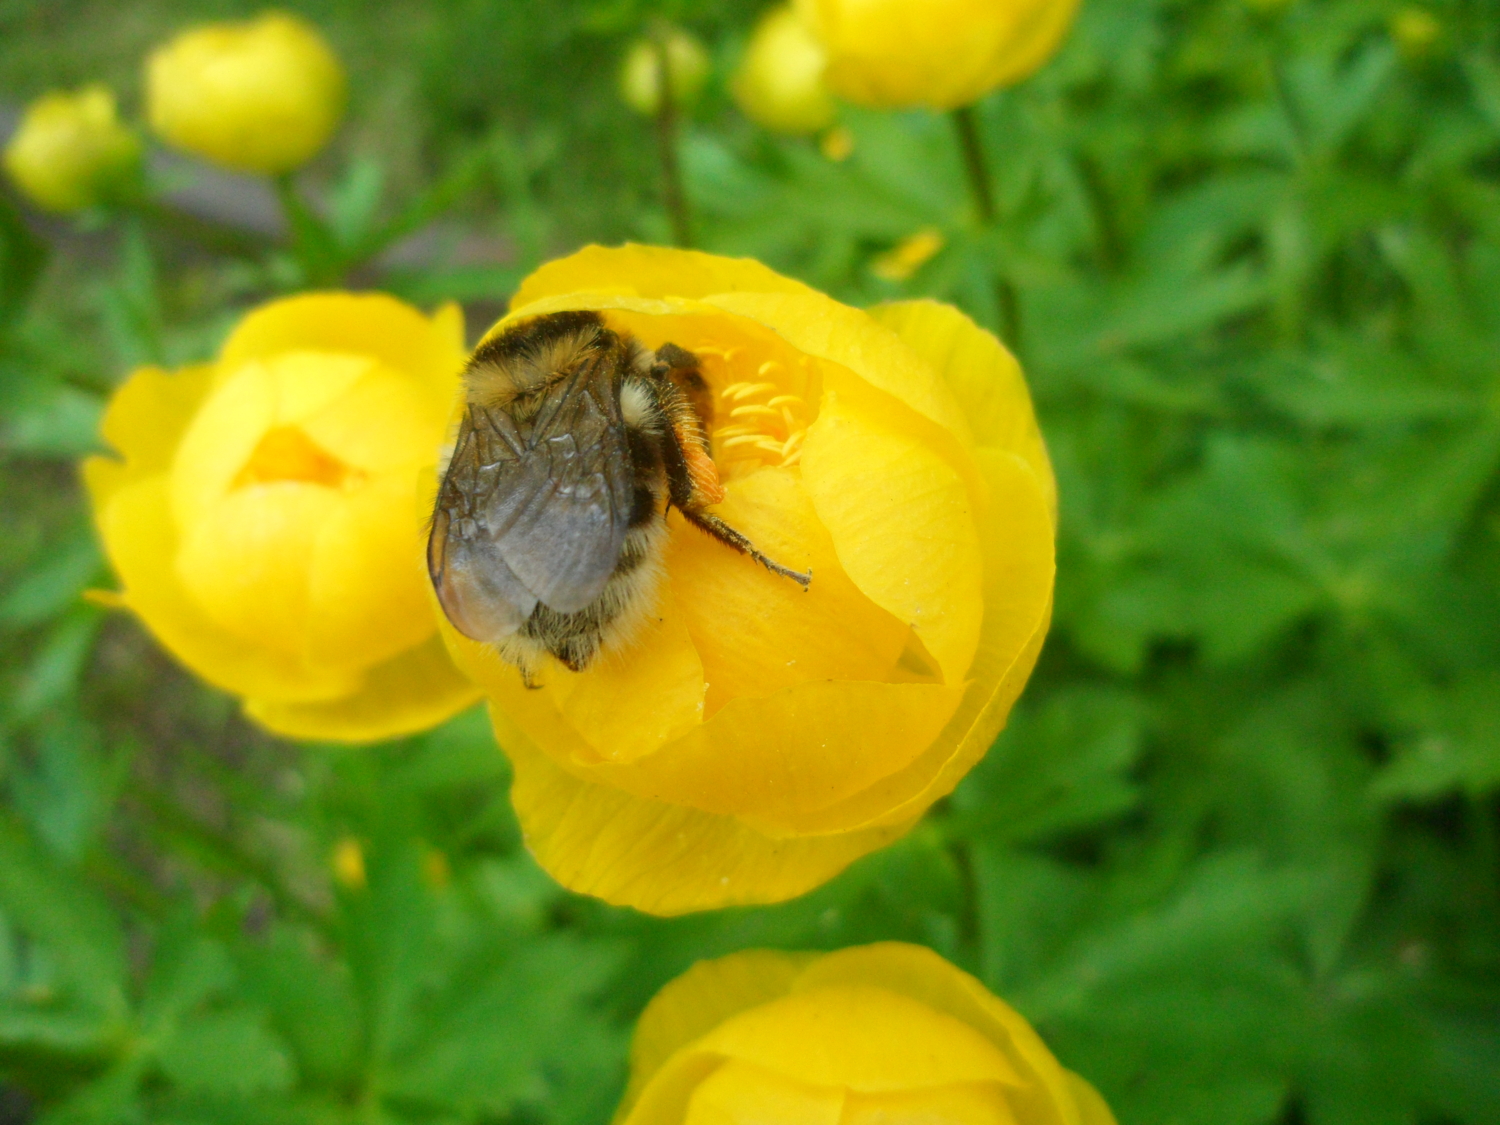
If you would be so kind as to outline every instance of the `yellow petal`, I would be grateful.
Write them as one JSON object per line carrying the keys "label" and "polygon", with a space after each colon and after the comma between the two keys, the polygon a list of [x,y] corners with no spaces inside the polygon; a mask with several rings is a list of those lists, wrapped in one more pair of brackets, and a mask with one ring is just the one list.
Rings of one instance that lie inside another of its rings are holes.
{"label": "yellow petal", "polygon": [[574,674],[557,665],[550,669],[542,692],[559,709],[564,719],[594,750],[589,761],[631,762],[695,728],[702,721],[705,691],[704,668],[668,587],[661,589],[657,606],[630,646],[622,651],[603,654],[585,674]]}
{"label": "yellow petal", "polygon": [[[442,439],[450,407],[448,399],[430,392],[423,384],[388,366],[370,365],[335,398],[296,419],[312,441],[349,466],[372,473],[431,464]],[[324,365],[331,357],[323,356]]]}
{"label": "yellow petal", "polygon": [[342,395],[371,367],[368,358],[291,352],[264,362],[253,361],[230,373],[202,405],[181,438],[173,463],[174,515],[184,532],[194,527],[233,488],[267,432],[278,425],[294,425]]}
{"label": "yellow petal", "polygon": [[887,844],[910,829],[911,824],[832,836],[772,840],[735,819],[635,797],[615,789],[585,783],[552,762],[498,707],[490,708],[497,739],[516,769],[511,795],[529,848],[545,870],[570,890],[658,915],[674,915],[699,910],[783,901],[825,882],[857,858]]}
{"label": "yellow petal", "polygon": [[356,691],[344,697],[323,702],[298,702],[252,697],[245,702],[245,711],[250,717],[277,734],[291,738],[359,742],[396,738],[430,729],[478,701],[482,692],[456,669],[435,632],[426,641],[366,671]]}
{"label": "yellow petal", "polygon": [[96,518],[108,556],[122,583],[124,601],[172,654],[199,676],[230,692],[289,700],[325,700],[347,695],[358,688],[359,676],[351,667],[312,667],[299,656],[276,649],[252,647],[222,631],[183,589],[176,576],[177,535],[172,515],[167,476],[161,474],[119,487],[105,478],[119,475],[116,467],[98,457],[85,466],[85,480],[93,496]]}
{"label": "yellow petal", "polygon": [[642,1012],[633,1033],[630,1056],[631,1081],[620,1110],[623,1115],[647,1083],[675,1052],[702,1036],[730,1016],[789,993],[796,978],[821,956],[815,953],[789,953],[771,950],[748,950],[712,960],[700,961],[662,988]]}
{"label": "yellow petal", "polygon": [[845,1104],[841,1125],[1017,1125],[1017,1119],[1013,1114],[1000,1087],[992,1083],[973,1083],[878,1094],[850,1094]]}
{"label": "yellow petal", "polygon": [[761,291],[712,294],[704,297],[703,302],[767,326],[802,353],[838,364],[950,432],[966,447],[972,441],[967,422],[952,392],[929,362],[906,345],[892,330],[878,323],[864,310],[854,309],[818,293]]}
{"label": "yellow petal", "polygon": [[735,1059],[721,1065],[694,1089],[682,1119],[684,1125],[839,1125],[845,1101],[844,1091],[838,1087],[816,1086],[796,1081],[774,1072]]}
{"label": "yellow petal", "polygon": [[956,308],[927,299],[878,305],[869,312],[933,366],[955,395],[979,445],[996,447],[1019,455],[1031,466],[1047,493],[1054,513],[1056,508],[1056,484],[1020,365],[1002,343]]}
{"label": "yellow petal", "polygon": [[745,291],[813,295],[815,291],[751,259],[732,259],[695,251],[631,244],[619,247],[587,246],[572,255],[543,265],[523,281],[510,301],[514,311],[544,298],[584,292],[605,292],[646,297],[696,299],[711,294]]}
{"label": "yellow petal", "polygon": [[727,482],[725,500],[713,510],[777,563],[814,574],[808,589],[773,573],[681,521],[675,521],[667,570],[709,683],[708,715],[730,700],[741,695],[765,696],[798,683],[833,680],[888,680],[906,644],[908,625],[871,601],[847,576],[794,470],[767,468]]}
{"label": "yellow petal", "polygon": [[[342,497],[333,489],[298,481],[243,486],[226,496],[185,529],[176,561],[176,578],[210,620],[243,643],[262,646],[295,657],[307,656],[309,635],[309,574],[321,532],[336,515]],[[360,653],[347,653],[348,666],[361,667]]]}
{"label": "yellow petal", "polygon": [[993,1079],[1014,1087],[1008,1094],[1021,1120],[1030,1125],[1080,1125],[1066,1073],[1028,1022],[975,979],[925,947],[897,942],[885,942],[837,951],[810,965],[795,983],[794,990],[810,989],[818,993],[833,987],[876,986],[898,992],[932,1011],[942,1013],[982,1036],[1004,1059],[1009,1076]]}
{"label": "yellow petal", "polygon": [[137,369],[112,396],[101,422],[101,434],[107,443],[124,456],[132,478],[164,470],[171,464],[181,437],[210,389],[214,368],[208,365],[198,365],[171,372],[152,367]]}
{"label": "yellow petal", "polygon": [[738,815],[772,835],[781,836],[802,817],[825,810],[903,770],[942,730],[963,696],[962,688],[928,684],[830,681],[797,684],[765,697],[740,697],[729,702],[716,715],[681,738],[632,763],[574,767],[578,776],[646,798],[656,798],[723,815]]}
{"label": "yellow petal", "polygon": [[219,362],[222,369],[231,370],[250,360],[270,358],[284,352],[310,350],[372,356],[389,367],[412,376],[445,397],[454,389],[466,358],[462,316],[456,305],[446,305],[429,319],[404,302],[383,294],[314,293],[281,299],[255,309],[241,320],[223,346]]}
{"label": "yellow petal", "polygon": [[984,605],[981,594],[982,566],[973,497],[960,474],[928,445],[897,426],[886,412],[828,385],[818,417],[808,430],[803,459],[803,482],[820,519],[832,537],[841,564],[855,584],[878,605],[914,629],[952,686],[963,682],[978,641]]}
{"label": "yellow petal", "polygon": [[305,639],[308,655],[313,661],[367,667],[389,659],[434,635],[436,627],[427,590],[428,579],[422,564],[417,524],[412,520],[417,474],[397,471],[372,478],[357,487],[332,494],[336,501],[324,514],[305,563],[308,604]]}
{"label": "yellow petal", "polygon": [[1080,0],[1041,0],[1033,4],[1028,19],[1019,24],[1008,47],[997,59],[980,81],[987,89],[1017,84],[1035,72],[1053,56],[1071,25]]}
{"label": "yellow petal", "polygon": [[1079,1125],[1116,1125],[1116,1120],[1112,1112],[1102,1097],[1093,1086],[1077,1074],[1069,1071],[1065,1075],[1079,1111]]}
{"label": "yellow petal", "polygon": [[991,1040],[962,1021],[921,1002],[878,985],[842,984],[806,988],[733,1016],[695,1043],[693,1050],[736,1058],[804,1083],[870,1093],[959,1083],[996,1082],[1014,1086],[1021,1081],[1013,1065]]}
{"label": "yellow petal", "polygon": [[1039,655],[1050,618],[1055,566],[1050,514],[1039,482],[1028,465],[1013,455],[980,450],[977,459],[987,485],[990,506],[978,523],[984,560],[984,620],[962,701],[939,736],[905,769],[887,777],[839,805],[786,821],[789,827],[808,832],[839,830],[910,820],[948,793],[985,753],[1000,730]]}

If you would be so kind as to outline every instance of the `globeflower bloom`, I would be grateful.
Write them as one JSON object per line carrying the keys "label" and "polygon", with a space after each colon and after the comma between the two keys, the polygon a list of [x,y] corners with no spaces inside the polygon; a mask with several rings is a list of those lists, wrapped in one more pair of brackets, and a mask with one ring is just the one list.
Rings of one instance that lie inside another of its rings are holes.
{"label": "globeflower bloom", "polygon": [[865,313],[755,264],[685,250],[592,247],[542,268],[525,281],[493,335],[524,317],[590,308],[652,350],[670,342],[697,355],[717,405],[709,437],[725,497],[713,510],[779,564],[813,574],[807,591],[688,526],[674,509],[655,612],[631,645],[574,673],[552,662],[531,691],[494,650],[443,627],[457,661],[489,694],[497,739],[515,764],[513,799],[530,847],[544,868],[570,889],[661,915],[786,899],[819,885],[855,859],[900,837],[979,760],[1003,724],[1039,653],[1050,617],[1054,563],[1054,480],[1019,367],[1000,343],[953,308],[930,302],[895,303]]}
{"label": "globeflower bloom", "polygon": [[418,521],[420,483],[431,473],[464,357],[461,313],[449,306],[430,318],[384,295],[314,294],[271,302],[244,317],[213,362],[176,371],[139,369],[117,390],[102,421],[103,436],[119,457],[91,456],[82,467],[102,542],[124,588],[118,597],[183,664],[215,685],[242,697],[248,714],[273,731],[289,736],[356,741],[389,737],[427,728],[472,702],[478,695],[448,659],[426,596]]}
{"label": "globeflower bloom", "polygon": [[346,90],[345,72],[315,27],[294,16],[270,11],[250,21],[212,24],[187,30],[154,52],[147,62],[148,119],[154,131],[171,145],[233,169],[270,175],[285,173],[305,164],[324,147],[342,116]]}
{"label": "globeflower bloom", "polygon": [[916,1121],[979,1125],[1115,1125],[1111,1110],[1088,1082],[1062,1067],[1024,1018],[970,977],[925,947],[884,942],[823,955],[749,951],[698,964],[665,987],[643,1012],[632,1042],[630,1084],[615,1120],[619,1125],[703,1125],[753,1121],[856,1125]]}
{"label": "globeflower bloom", "polygon": [[833,123],[836,108],[824,79],[828,59],[822,45],[790,7],[781,7],[770,11],[756,27],[731,85],[736,103],[749,118],[771,131],[796,135],[820,132]]}
{"label": "globeflower bloom", "polygon": [[855,103],[878,108],[926,107],[945,111],[970,104],[994,89],[1020,82],[1041,67],[1058,48],[1075,15],[1079,0],[795,0],[796,8],[821,39],[829,55],[828,83],[835,93]]}
{"label": "globeflower bloom", "polygon": [[51,92],[28,104],[19,126],[4,150],[4,167],[21,191],[37,206],[58,213],[76,212],[106,201],[131,182],[140,164],[141,142],[134,131],[118,120],[114,93],[97,83],[72,92]]}

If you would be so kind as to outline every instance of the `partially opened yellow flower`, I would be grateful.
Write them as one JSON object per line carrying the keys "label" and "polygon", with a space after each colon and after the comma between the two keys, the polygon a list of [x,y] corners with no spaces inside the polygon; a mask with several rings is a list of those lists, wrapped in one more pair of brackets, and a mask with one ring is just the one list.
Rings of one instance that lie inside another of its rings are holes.
{"label": "partially opened yellow flower", "polygon": [[617,1125],[890,1125],[897,1121],[937,1125],[1115,1125],[1108,1106],[1088,1082],[1062,1067],[1024,1018],[974,980],[925,947],[884,942],[825,955],[750,951],[699,964],[663,988],[642,1014],[632,1044],[630,1085],[615,1118]]}
{"label": "partially opened yellow flower", "polygon": [[316,29],[301,18],[270,11],[250,21],[211,24],[187,30],[151,54],[146,67],[148,116],[152,129],[172,146],[235,169],[272,175],[294,170],[315,156],[328,141],[342,116],[346,91],[345,75],[339,62]]}
{"label": "partially opened yellow flower", "polygon": [[537,314],[590,308],[652,350],[672,343],[696,355],[717,404],[710,442],[725,498],[713,511],[779,564],[814,575],[806,591],[684,523],[674,508],[655,612],[631,643],[575,674],[552,662],[532,691],[494,649],[443,629],[459,662],[488,691],[498,740],[516,765],[513,798],[530,846],[546,870],[574,890],[660,914],[787,899],[823,882],[856,858],[901,836],[980,759],[1000,729],[1040,650],[1050,616],[1054,566],[1053,479],[1019,366],[996,339],[949,306],[918,301],[860,312],[751,261],[630,245],[589,249],[544,267],[525,281],[493,334]]}
{"label": "partially opened yellow flower", "polygon": [[3,161],[8,174],[25,195],[40,208],[61,213],[75,212],[102,203],[129,190],[141,159],[141,141],[134,131],[118,119],[114,94],[105,86],[94,84],[72,92],[54,91],[27,105],[18,128],[5,147]]}
{"label": "partially opened yellow flower", "polygon": [[115,394],[103,419],[103,436],[120,457],[91,456],[82,467],[102,541],[122,584],[120,599],[178,659],[204,679],[243,698],[248,713],[271,730],[291,736],[355,741],[390,737],[427,728],[474,701],[478,693],[453,666],[436,631],[421,563],[418,487],[431,473],[464,357],[461,313],[451,305],[430,318],[388,296],[329,293],[277,300],[246,315],[212,363],[173,371],[138,369]]}
{"label": "partially opened yellow flower", "polygon": [[769,130],[793,135],[819,132],[832,124],[835,116],[835,105],[824,79],[828,59],[822,45],[789,6],[773,9],[756,26],[730,87],[737,104],[748,117]]}
{"label": "partially opened yellow flower", "polygon": [[1055,53],[1075,15],[1079,0],[794,0],[798,11],[819,36],[829,53],[828,83],[835,93],[856,103],[879,108],[924,107],[945,110],[968,105],[996,88],[1016,84],[1040,68]]}

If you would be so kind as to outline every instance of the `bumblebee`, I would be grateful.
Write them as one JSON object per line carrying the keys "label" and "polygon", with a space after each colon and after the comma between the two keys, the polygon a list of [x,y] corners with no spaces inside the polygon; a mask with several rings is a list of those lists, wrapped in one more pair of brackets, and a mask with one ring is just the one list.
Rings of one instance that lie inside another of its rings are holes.
{"label": "bumblebee", "polygon": [[628,334],[611,330],[597,311],[569,311],[541,315],[514,325],[476,350],[464,372],[465,408],[435,505],[427,551],[428,572],[446,616],[465,637],[494,646],[502,657],[519,668],[529,687],[547,653],[575,672],[587,668],[600,651],[622,646],[653,607],[668,536],[666,514],[673,505],[697,528],[770,570],[807,588],[812,578],[764,557],[749,540],[707,509],[724,498],[706,434],[713,421],[713,398],[696,356],[669,342],[652,353]]}

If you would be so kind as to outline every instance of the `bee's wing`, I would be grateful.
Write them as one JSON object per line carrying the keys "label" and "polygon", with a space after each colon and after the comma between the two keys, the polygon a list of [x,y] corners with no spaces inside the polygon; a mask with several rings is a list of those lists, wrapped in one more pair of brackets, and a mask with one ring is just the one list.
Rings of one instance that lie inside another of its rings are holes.
{"label": "bee's wing", "polygon": [[440,495],[429,547],[429,570],[446,613],[460,630],[480,640],[493,640],[517,630],[539,602],[563,614],[579,611],[598,597],[615,568],[627,529],[633,491],[628,445],[610,372],[601,365],[579,372],[553,389],[529,424],[519,424],[505,410],[474,405],[467,411]]}

